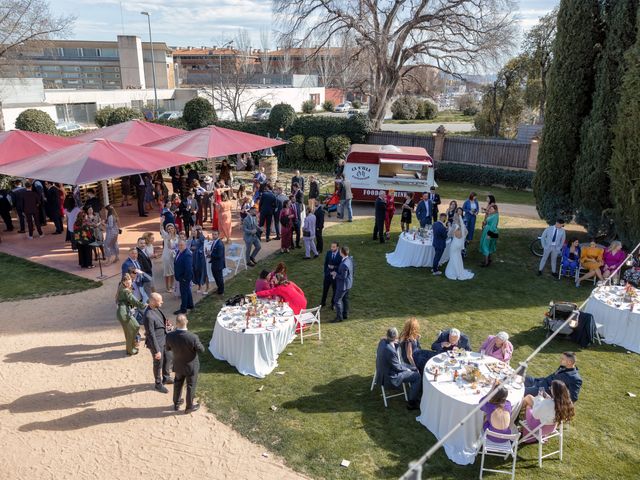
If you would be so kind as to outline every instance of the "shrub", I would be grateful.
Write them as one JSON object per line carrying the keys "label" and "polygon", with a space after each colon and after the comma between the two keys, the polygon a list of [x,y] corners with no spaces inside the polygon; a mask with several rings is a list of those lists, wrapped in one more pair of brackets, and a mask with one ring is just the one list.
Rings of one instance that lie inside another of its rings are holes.
{"label": "shrub", "polygon": [[96,111],[94,122],[98,127],[103,127],[107,126],[108,119],[110,115],[114,110],[114,108],[110,106],[106,106]]}
{"label": "shrub", "polygon": [[354,100],[352,103],[352,107],[355,109],[359,109],[362,108],[362,104],[360,100]]}
{"label": "shrub", "polygon": [[436,105],[430,101],[426,100],[418,102],[418,107],[416,117],[418,119],[424,119],[424,120],[436,118],[438,110]]}
{"label": "shrub", "polygon": [[131,120],[144,118],[141,112],[138,111],[129,107],[120,107],[115,109],[111,112],[107,118],[106,126],[110,126],[126,122]]}
{"label": "shrub", "polygon": [[259,99],[259,100],[255,102],[254,107],[256,110],[262,108],[269,108],[272,106],[271,103],[264,99]]}
{"label": "shrub", "polygon": [[330,100],[326,100],[322,105],[324,111],[331,112],[333,112],[335,107],[334,102]]}
{"label": "shrub", "polygon": [[313,113],[316,107],[315,103],[311,100],[307,100],[302,103],[302,107],[301,108],[303,113],[308,114],[309,114]]}
{"label": "shrub", "polygon": [[365,114],[357,114],[350,118],[325,116],[304,116],[296,119],[287,132],[290,136],[300,134],[306,137],[315,136],[319,136],[325,138],[335,135],[346,135],[350,139],[352,143],[364,143],[367,134],[371,132],[371,123]]}
{"label": "shrub", "polygon": [[198,97],[188,101],[185,105],[182,117],[188,129],[192,130],[208,126],[214,123],[217,119],[215,111],[212,104],[205,98]]}
{"label": "shrub", "polygon": [[534,176],[534,172],[523,170],[511,170],[473,165],[456,163],[440,162],[437,166],[435,174],[437,180],[452,181],[487,186],[502,186],[518,190],[527,190],[531,189]]}
{"label": "shrub", "polygon": [[393,120],[408,120],[415,119],[418,112],[418,103],[415,97],[411,96],[401,96],[393,102],[391,106],[392,116]]}
{"label": "shrub", "polygon": [[183,118],[178,118],[176,119],[168,119],[170,120],[159,119],[153,120],[152,123],[154,123],[180,129],[187,130],[188,130],[187,124],[186,123]]}
{"label": "shrub", "polygon": [[280,128],[288,129],[296,119],[296,115],[295,111],[291,105],[283,103],[281,103],[272,107],[268,122],[270,132],[279,132]]}
{"label": "shrub", "polygon": [[350,147],[351,143],[348,137],[344,135],[334,135],[327,138],[326,143],[326,147],[327,151],[330,155],[333,161],[336,161],[345,157]]}
{"label": "shrub", "polygon": [[298,165],[304,161],[305,141],[305,137],[302,135],[296,135],[290,138],[290,143],[286,145],[285,149],[286,153],[286,157],[291,165]]}
{"label": "shrub", "polygon": [[462,114],[465,116],[475,116],[479,111],[478,107],[476,105],[472,105],[467,107],[462,110]]}
{"label": "shrub", "polygon": [[319,163],[324,161],[326,157],[325,152],[325,142],[323,138],[318,136],[308,137],[305,143],[305,152],[306,156],[310,161]]}
{"label": "shrub", "polygon": [[19,114],[15,122],[15,127],[20,130],[49,134],[56,134],[57,131],[55,123],[49,114],[41,110],[33,109],[27,109]]}

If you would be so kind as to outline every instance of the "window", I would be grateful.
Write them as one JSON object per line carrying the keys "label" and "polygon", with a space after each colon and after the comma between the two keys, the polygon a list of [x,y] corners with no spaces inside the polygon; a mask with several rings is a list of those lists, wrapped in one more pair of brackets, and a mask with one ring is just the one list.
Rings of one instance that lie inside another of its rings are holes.
{"label": "window", "polygon": [[85,57],[98,57],[99,55],[99,49],[93,48],[82,48],[82,56]]}
{"label": "window", "polygon": [[60,71],[60,67],[55,65],[42,65],[41,68],[42,71]]}
{"label": "window", "polygon": [[310,98],[316,106],[320,104],[320,94],[310,94]]}
{"label": "window", "polygon": [[77,48],[62,48],[62,55],[65,57],[73,58],[77,58],[81,57],[81,49]]}
{"label": "window", "polygon": [[63,53],[61,48],[46,48],[44,49],[43,50],[44,56],[50,56],[57,57],[62,56],[62,52]]}
{"label": "window", "polygon": [[62,69],[65,72],[78,72],[80,71],[80,67],[78,66],[63,66]]}
{"label": "window", "polygon": [[100,48],[102,49],[98,49],[99,56],[105,58],[118,58],[119,56],[118,54],[118,50],[114,48]]}

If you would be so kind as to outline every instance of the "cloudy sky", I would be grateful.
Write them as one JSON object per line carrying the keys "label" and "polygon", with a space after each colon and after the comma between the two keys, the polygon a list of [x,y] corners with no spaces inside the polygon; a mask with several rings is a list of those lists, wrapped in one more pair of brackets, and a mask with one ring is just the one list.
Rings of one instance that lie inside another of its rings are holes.
{"label": "cloudy sky", "polygon": [[[235,37],[240,28],[248,29],[253,46],[260,49],[260,31],[272,28],[271,0],[155,0],[151,1],[107,0],[49,0],[54,13],[76,15],[77,19],[71,38],[89,40],[115,40],[116,35],[124,33],[139,36],[144,40],[149,39],[146,18],[140,15],[140,11],[150,11],[152,18],[152,32],[155,41],[163,41],[172,46],[198,46],[220,44]],[[525,29],[536,23],[537,19],[552,9],[560,0],[518,0],[520,7],[519,17],[521,25]],[[272,39],[270,47],[275,46]]]}

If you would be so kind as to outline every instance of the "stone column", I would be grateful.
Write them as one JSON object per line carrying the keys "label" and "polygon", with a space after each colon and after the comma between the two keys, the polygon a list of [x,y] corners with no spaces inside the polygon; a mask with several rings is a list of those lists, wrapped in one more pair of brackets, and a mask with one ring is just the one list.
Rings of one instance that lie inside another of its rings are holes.
{"label": "stone column", "polygon": [[527,166],[527,169],[531,171],[535,171],[537,166],[538,152],[539,151],[540,139],[538,136],[534,136],[531,140],[530,149]]}
{"label": "stone column", "polygon": [[447,132],[444,126],[440,125],[433,134],[434,140],[434,149],[432,153],[432,158],[436,164],[441,161],[443,157],[444,145],[445,137]]}
{"label": "stone column", "polygon": [[261,157],[260,162],[260,166],[265,167],[265,173],[267,177],[272,185],[277,181],[278,177],[278,161],[277,156],[273,155],[268,157]]}

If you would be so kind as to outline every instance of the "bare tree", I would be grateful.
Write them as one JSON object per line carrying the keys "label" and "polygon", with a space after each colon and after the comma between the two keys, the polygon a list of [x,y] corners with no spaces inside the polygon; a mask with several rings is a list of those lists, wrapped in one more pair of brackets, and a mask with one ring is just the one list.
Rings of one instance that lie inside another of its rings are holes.
{"label": "bare tree", "polygon": [[419,95],[428,97],[435,100],[444,91],[445,81],[440,70],[429,66],[420,65],[414,68],[401,79],[401,87],[402,93]]}
{"label": "bare tree", "polygon": [[352,32],[359,51],[364,51],[371,56],[371,97],[369,115],[375,127],[379,128],[384,118],[387,103],[395,92],[402,77],[410,72],[416,64],[430,65],[443,71],[454,74],[486,65],[511,47],[514,34],[514,0],[273,0],[273,6],[283,39],[303,35],[302,40],[314,36],[324,39],[317,50],[326,44],[333,35]]}
{"label": "bare tree", "polygon": [[260,38],[261,52],[260,56],[262,73],[267,75],[271,73],[270,32],[269,27],[262,27],[260,31]]}

